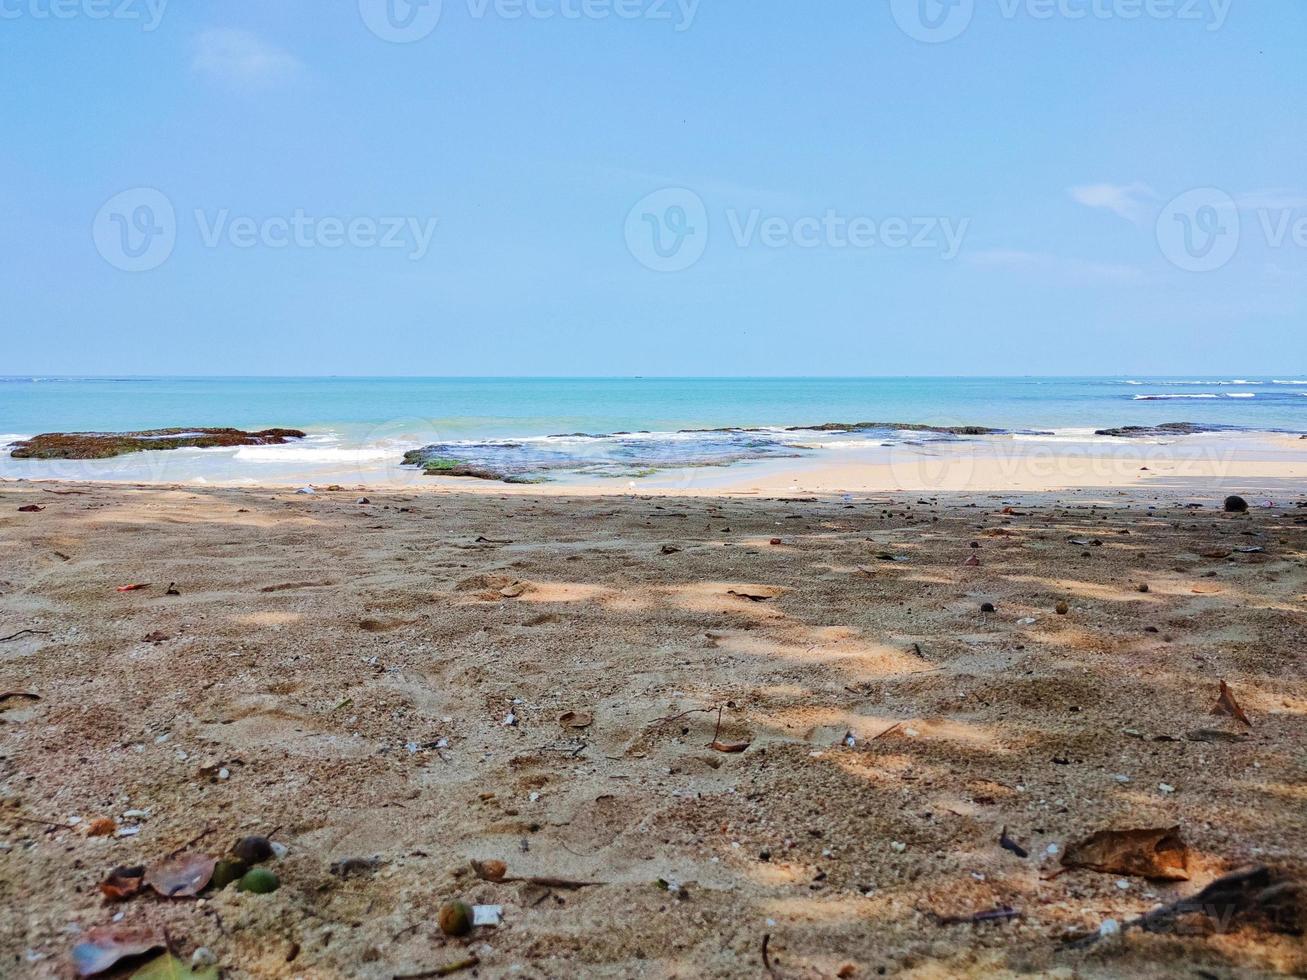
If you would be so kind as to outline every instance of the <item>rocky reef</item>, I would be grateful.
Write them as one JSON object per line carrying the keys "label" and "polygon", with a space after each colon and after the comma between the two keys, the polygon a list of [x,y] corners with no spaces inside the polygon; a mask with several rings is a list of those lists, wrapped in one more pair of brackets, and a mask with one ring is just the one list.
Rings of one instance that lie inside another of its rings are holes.
{"label": "rocky reef", "polygon": [[13,444],[11,457],[23,459],[104,459],[144,451],[186,448],[212,448],[283,444],[292,439],[304,438],[306,434],[300,430],[278,428],[249,432],[233,428],[167,428],[123,433],[94,432],[47,433]]}
{"label": "rocky reef", "polygon": [[1149,426],[1132,425],[1096,430],[1094,435],[1125,438],[1141,438],[1163,436],[1189,435],[1233,429],[1237,427],[1214,424],[1203,424],[1188,422],[1172,422]]}

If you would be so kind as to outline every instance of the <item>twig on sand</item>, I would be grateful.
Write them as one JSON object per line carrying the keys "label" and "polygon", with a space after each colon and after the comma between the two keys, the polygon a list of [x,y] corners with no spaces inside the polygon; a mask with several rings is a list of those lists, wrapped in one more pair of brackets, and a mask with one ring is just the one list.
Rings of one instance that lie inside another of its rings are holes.
{"label": "twig on sand", "polygon": [[35,635],[51,635],[49,631],[43,631],[31,629],[24,629],[5,637],[0,637],[0,642],[4,642],[15,639],[28,634]]}
{"label": "twig on sand", "polygon": [[762,946],[761,951],[763,964],[768,973],[774,977],[778,977],[779,974],[770,961],[769,950],[770,934],[764,934],[762,941]]}
{"label": "twig on sand", "polygon": [[905,724],[903,721],[899,721],[879,733],[867,741],[874,741],[890,734]]}
{"label": "twig on sand", "polygon": [[393,980],[424,980],[428,978],[448,976],[461,971],[477,966],[480,962],[477,956],[473,955],[466,958],[447,965],[420,972],[394,975]]}

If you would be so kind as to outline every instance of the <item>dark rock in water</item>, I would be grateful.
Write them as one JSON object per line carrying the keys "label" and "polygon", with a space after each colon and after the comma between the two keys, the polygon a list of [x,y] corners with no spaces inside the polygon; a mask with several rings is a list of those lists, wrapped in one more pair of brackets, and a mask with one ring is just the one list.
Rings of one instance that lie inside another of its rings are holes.
{"label": "dark rock in water", "polygon": [[1224,499],[1224,511],[1228,513],[1245,513],[1248,509],[1248,505],[1245,499],[1236,495],[1231,495]]}
{"label": "dark rock in water", "polygon": [[865,430],[882,430],[923,432],[958,435],[979,435],[998,434],[1004,430],[980,426],[969,425],[957,426],[937,426],[915,423],[860,422],[852,423],[845,423],[831,422],[818,425],[788,427],[786,431],[798,432],[805,431],[844,432],[853,432]]}
{"label": "dark rock in water", "polygon": [[46,433],[14,444],[10,456],[22,459],[104,459],[142,451],[187,448],[212,448],[283,444],[292,439],[304,438],[306,434],[298,430],[278,428],[252,432],[231,428],[167,428],[123,433]]}
{"label": "dark rock in water", "polygon": [[1203,424],[1187,422],[1172,422],[1151,426],[1130,425],[1096,430],[1095,435],[1126,438],[1141,438],[1159,436],[1189,435],[1234,429],[1238,427],[1213,424]]}

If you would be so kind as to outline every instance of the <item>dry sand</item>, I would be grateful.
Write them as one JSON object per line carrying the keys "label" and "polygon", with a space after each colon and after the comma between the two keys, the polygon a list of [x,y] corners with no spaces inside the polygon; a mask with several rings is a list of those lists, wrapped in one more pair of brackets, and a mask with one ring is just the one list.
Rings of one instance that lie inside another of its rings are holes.
{"label": "dry sand", "polygon": [[[1065,935],[1132,918],[1250,862],[1307,878],[1307,680],[1307,513],[1285,484],[1266,484],[1279,506],[1229,516],[1188,487],[1020,497],[875,494],[807,500],[591,496],[380,491],[301,495],[269,490],[9,484],[0,489],[0,635],[36,630],[0,643],[0,690],[40,696],[0,700],[0,976],[66,976],[78,931],[106,924],[164,926],[181,954],[205,945],[230,977],[386,977],[427,972],[476,955],[478,977],[761,977],[765,936],[774,977],[894,976],[1249,977],[1307,971],[1303,940],[1239,922],[1221,931],[1206,919],[1156,934],[1134,929],[1081,950],[1064,948]],[[112,866],[152,862],[185,845],[215,853],[247,833],[266,833],[287,846],[278,892],[105,903],[95,886]],[[1050,852],[1101,828],[1180,826],[1191,849],[1189,881],[1172,883],[1060,867]],[[438,933],[435,910],[450,898],[503,906],[503,924],[454,940]],[[1225,678],[1254,724],[1242,742],[1188,740],[1194,729],[1246,730],[1237,721],[1209,714]],[[599,882],[582,890],[477,880],[472,859],[503,859],[511,874]],[[140,828],[134,836],[88,837],[83,828],[97,816]],[[1013,921],[972,925],[944,921],[1004,906],[1021,912]],[[378,868],[340,877],[333,861],[377,857]],[[749,743],[736,755],[709,749],[722,708],[720,739]],[[1002,827],[1031,853],[1025,860],[998,846]],[[584,730],[560,726],[565,711],[594,716]]]}

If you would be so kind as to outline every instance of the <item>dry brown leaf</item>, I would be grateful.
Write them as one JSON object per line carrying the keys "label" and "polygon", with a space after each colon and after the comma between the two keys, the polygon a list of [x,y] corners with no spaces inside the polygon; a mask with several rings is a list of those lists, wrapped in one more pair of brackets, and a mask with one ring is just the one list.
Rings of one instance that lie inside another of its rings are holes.
{"label": "dry brown leaf", "polygon": [[709,747],[715,751],[726,753],[741,753],[747,750],[751,743],[745,742],[731,742],[713,741]]}
{"label": "dry brown leaf", "polygon": [[145,872],[144,866],[118,866],[113,869],[99,887],[104,896],[113,901],[124,900],[138,894],[142,886]]}
{"label": "dry brown leaf", "polygon": [[591,714],[587,712],[575,712],[569,711],[560,716],[559,722],[562,727],[572,729],[584,729],[590,727],[593,722],[593,718]]}
{"label": "dry brown leaf", "polygon": [[143,882],[165,897],[193,897],[207,885],[212,877],[216,864],[216,859],[210,856],[196,853],[182,853],[147,869]]}
{"label": "dry brown leaf", "polygon": [[163,945],[163,940],[153,929],[96,927],[88,930],[72,951],[73,964],[78,976],[85,977],[106,971],[125,958],[139,956]]}
{"label": "dry brown leaf", "polygon": [[1149,828],[1100,831],[1067,848],[1061,862],[1067,868],[1085,868],[1106,873],[1129,875],[1161,880],[1188,880],[1188,847],[1181,838],[1178,825],[1167,828]]}
{"label": "dry brown leaf", "polygon": [[1236,700],[1233,693],[1224,680],[1221,680],[1219,697],[1216,705],[1211,712],[1214,715],[1229,716],[1234,718],[1251,728],[1252,723]]}
{"label": "dry brown leaf", "polygon": [[113,833],[117,828],[117,824],[112,818],[104,817],[100,817],[93,820],[88,824],[86,832],[87,836],[96,837],[107,836]]}
{"label": "dry brown leaf", "polygon": [[472,860],[471,865],[477,877],[483,880],[497,883],[503,881],[507,874],[507,866],[505,862],[494,859],[484,861]]}
{"label": "dry brown leaf", "polygon": [[139,583],[135,584],[130,584],[117,587],[117,592],[130,592],[143,590],[149,587],[150,583]]}

